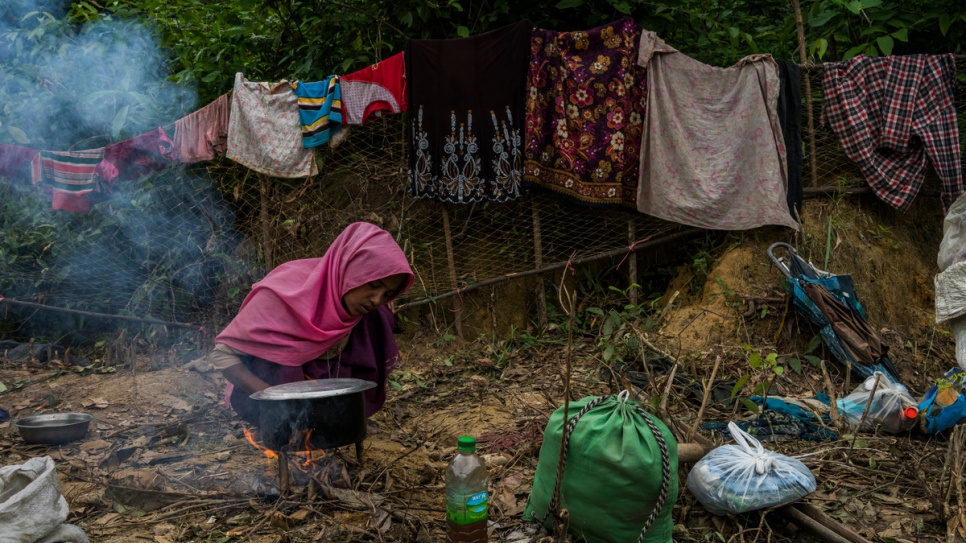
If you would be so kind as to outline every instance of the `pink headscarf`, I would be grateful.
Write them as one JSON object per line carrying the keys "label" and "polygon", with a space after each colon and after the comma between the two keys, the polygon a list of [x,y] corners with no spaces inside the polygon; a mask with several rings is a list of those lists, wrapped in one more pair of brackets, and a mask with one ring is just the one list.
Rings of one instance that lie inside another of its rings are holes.
{"label": "pink headscarf", "polygon": [[323,257],[291,261],[277,267],[262,280],[254,285],[235,318],[215,340],[250,355],[286,366],[298,366],[317,358],[349,333],[362,317],[352,317],[342,305],[342,296],[350,290],[366,283],[398,274],[406,274],[406,279],[398,295],[410,288],[414,281],[414,275],[402,250],[389,233],[369,223],[359,222],[350,225],[336,238]]}

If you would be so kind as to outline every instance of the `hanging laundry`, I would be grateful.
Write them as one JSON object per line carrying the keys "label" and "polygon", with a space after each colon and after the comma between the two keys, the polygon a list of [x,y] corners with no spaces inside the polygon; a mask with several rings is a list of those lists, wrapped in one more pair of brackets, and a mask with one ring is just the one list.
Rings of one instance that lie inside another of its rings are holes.
{"label": "hanging laundry", "polygon": [[228,93],[222,95],[206,106],[176,121],[173,142],[174,151],[178,161],[182,163],[192,163],[214,159],[216,155],[225,152],[227,145],[230,105]]}
{"label": "hanging laundry", "polygon": [[337,131],[342,123],[342,106],[340,94],[340,76],[332,75],[322,81],[309,83],[297,81],[291,84],[297,98],[303,146],[307,148],[317,147],[328,142],[331,134]]}
{"label": "hanging laundry", "polygon": [[35,177],[35,170],[39,172],[39,151],[29,148],[4,143],[0,143],[0,177],[4,177],[15,183],[21,183],[26,184]]}
{"label": "hanging laundry", "polygon": [[530,65],[527,82],[524,186],[539,186],[583,203],[600,206],[636,206],[642,119],[647,100],[645,70],[636,63],[640,30],[632,18],[626,18],[587,31],[559,32],[533,28],[530,44]]}
{"label": "hanging laundry", "polygon": [[520,197],[523,162],[523,139],[524,89],[528,66],[529,20],[468,38],[444,40],[410,40],[406,55],[411,129],[409,167],[409,193],[415,197],[455,203],[467,203],[479,201],[507,201]]}
{"label": "hanging laundry", "polygon": [[173,162],[175,157],[173,149],[173,143],[161,127],[149,132],[108,146],[104,148],[104,158],[96,168],[95,172],[101,183],[102,190],[109,191],[114,183],[133,180],[154,171],[164,168]]}
{"label": "hanging laundry", "polygon": [[855,162],[878,197],[902,213],[908,210],[924,179],[928,159],[942,182],[942,203],[944,212],[963,192],[962,168],[956,112],[953,97],[953,90],[956,84],[955,56],[948,54],[874,57],[858,56],[846,62],[824,64],[824,114],[850,159]]}
{"label": "hanging laundry", "polygon": [[778,101],[778,117],[782,132],[786,151],[786,160],[788,173],[787,192],[787,204],[792,217],[799,221],[803,202],[803,151],[801,133],[801,70],[797,64],[786,61],[778,61],[779,73],[781,84]]}
{"label": "hanging laundry", "polygon": [[257,172],[276,177],[287,178],[306,177],[319,174],[314,151],[303,147],[300,127],[297,97],[288,81],[276,83],[250,82],[237,72],[231,104],[227,150],[227,157]]}
{"label": "hanging laundry", "polygon": [[88,213],[91,207],[90,194],[100,190],[95,172],[104,157],[105,148],[72,152],[40,151],[41,166],[35,173],[33,180],[51,199],[51,209],[80,213]]}
{"label": "hanging laundry", "polygon": [[407,110],[407,95],[404,52],[400,52],[382,61],[342,77],[340,81],[344,123],[351,125],[361,125],[371,121],[386,113],[398,114]]}
{"label": "hanging laundry", "polygon": [[637,207],[639,211],[667,220],[708,229],[739,230],[768,225],[799,227],[788,211],[786,195],[786,173],[784,141],[778,121],[777,106],[780,82],[777,65],[769,55],[752,55],[727,68],[717,68],[700,63],[669,46],[653,32],[646,31],[641,34],[638,63],[647,67],[648,96],[642,145]]}

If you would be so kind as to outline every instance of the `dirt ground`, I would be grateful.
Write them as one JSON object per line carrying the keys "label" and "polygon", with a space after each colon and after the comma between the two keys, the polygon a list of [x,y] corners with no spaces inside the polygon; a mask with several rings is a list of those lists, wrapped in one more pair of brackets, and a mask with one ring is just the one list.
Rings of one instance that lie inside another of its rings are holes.
{"label": "dirt ground", "polygon": [[[451,340],[428,330],[398,338],[405,359],[391,378],[386,407],[372,418],[361,464],[352,447],[312,455],[312,465],[292,468],[292,492],[277,497],[277,464],[245,439],[244,424],[223,407],[223,379],[206,370],[202,352],[190,363],[153,361],[145,354],[96,359],[90,369],[66,368],[57,362],[16,364],[0,358],[0,378],[11,390],[0,395],[0,403],[15,418],[51,412],[82,411],[96,415],[86,439],[59,447],[26,445],[10,422],[0,424],[0,465],[18,464],[35,455],[54,457],[73,521],[97,543],[141,541],[176,542],[443,541],[445,528],[443,474],[459,435],[476,435],[490,468],[492,541],[530,541],[520,518],[532,485],[543,429],[551,412],[564,400],[561,370],[567,351],[567,337],[560,323],[545,333],[525,332],[497,341],[485,335],[476,341]],[[941,228],[935,199],[919,198],[909,216],[900,217],[875,202],[853,198],[810,200],[804,212],[806,226],[801,233],[768,229],[723,237],[680,267],[651,313],[627,315],[623,336],[603,333],[604,319],[586,313],[573,340],[572,398],[617,393],[615,364],[603,362],[607,342],[622,342],[625,363],[647,361],[655,377],[632,390],[646,404],[667,405],[661,414],[681,441],[695,424],[713,364],[721,359],[713,386],[730,388],[737,379],[749,378],[737,395],[745,397],[768,376],[748,365],[749,352],[799,358],[817,331],[792,309],[786,314],[780,275],[763,254],[771,241],[787,241],[821,267],[853,275],[873,325],[891,347],[890,354],[916,398],[955,361],[949,333],[932,324],[931,280]],[[839,441],[769,443],[767,447],[801,458],[818,479],[818,490],[804,499],[868,539],[890,543],[947,540],[947,530],[966,509],[962,494],[962,443],[939,436],[875,434],[844,434]],[[681,494],[675,507],[675,541],[813,541],[773,510],[721,517],[710,516],[685,488],[688,465],[681,464]],[[832,383],[837,395],[849,392],[855,383],[832,361],[828,379],[812,365],[769,379],[781,395],[806,396]],[[710,401],[699,422],[751,418],[739,403]],[[581,306],[621,307],[622,301],[612,292],[609,299],[581,300]],[[658,360],[676,360],[679,368],[670,386]],[[692,439],[719,444],[724,440],[700,428]]]}

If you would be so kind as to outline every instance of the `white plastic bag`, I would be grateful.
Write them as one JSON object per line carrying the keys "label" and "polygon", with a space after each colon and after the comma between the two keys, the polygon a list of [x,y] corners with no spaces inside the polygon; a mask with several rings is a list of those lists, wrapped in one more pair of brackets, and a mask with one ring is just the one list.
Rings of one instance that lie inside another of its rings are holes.
{"label": "white plastic bag", "polygon": [[958,262],[966,261],[966,198],[960,196],[950,207],[944,219],[943,236],[937,257],[937,264],[941,272]]}
{"label": "white plastic bag", "polygon": [[53,459],[46,456],[32,458],[23,464],[0,467],[0,542],[9,543],[89,543],[85,533],[75,526],[64,524],[69,512],[68,504],[62,494]]}
{"label": "white plastic bag", "polygon": [[949,325],[955,341],[956,349],[956,357],[957,363],[961,368],[966,369],[966,316],[961,316],[949,321]]}
{"label": "white plastic bag", "polygon": [[740,513],[790,503],[816,490],[816,481],[809,469],[799,460],[764,449],[759,441],[740,429],[733,421],[727,426],[737,444],[721,446],[713,450],[695,464],[688,477],[687,486],[694,496],[713,514]]}
{"label": "white plastic bag", "polygon": [[[918,417],[918,404],[911,396],[904,385],[891,382],[882,372],[877,372],[857,386],[854,391],[837,402],[839,410],[847,420],[853,431],[862,430],[874,430],[880,423],[884,432],[895,434],[907,431],[915,425]],[[877,375],[879,379],[871,405],[868,401]],[[870,405],[863,424],[862,417],[867,405]]]}

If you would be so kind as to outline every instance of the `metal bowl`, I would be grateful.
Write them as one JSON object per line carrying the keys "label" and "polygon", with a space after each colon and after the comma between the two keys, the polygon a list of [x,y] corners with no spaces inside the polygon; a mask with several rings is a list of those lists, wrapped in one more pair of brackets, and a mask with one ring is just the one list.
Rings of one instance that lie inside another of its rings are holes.
{"label": "metal bowl", "polygon": [[35,416],[15,420],[14,424],[18,429],[25,442],[36,444],[49,444],[53,445],[62,444],[84,438],[87,434],[90,422],[94,418],[91,414],[79,413],[61,413]]}

